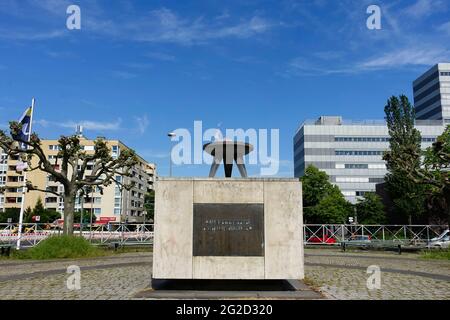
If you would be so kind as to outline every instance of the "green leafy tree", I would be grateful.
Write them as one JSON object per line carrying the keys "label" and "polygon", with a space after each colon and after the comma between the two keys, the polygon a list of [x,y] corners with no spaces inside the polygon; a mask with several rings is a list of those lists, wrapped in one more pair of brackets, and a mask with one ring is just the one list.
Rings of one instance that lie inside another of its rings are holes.
{"label": "green leafy tree", "polygon": [[329,181],[328,175],[312,165],[305,170],[305,175],[301,178],[303,189],[304,221],[310,223],[345,223],[348,216],[350,216],[352,212],[352,206],[344,197],[337,186],[333,186]]}
{"label": "green leafy tree", "polygon": [[147,213],[146,217],[150,222],[150,220],[153,221],[154,219],[154,208],[155,198],[155,194],[154,190],[150,190],[149,192],[145,194],[144,207]]}
{"label": "green leafy tree", "polygon": [[[24,215],[24,222],[29,223],[51,223],[60,218],[61,218],[61,214],[55,210],[51,209],[46,209],[43,204],[41,198],[39,197],[36,203],[34,208],[32,209],[29,207],[25,210]],[[41,220],[37,221],[33,220],[34,216],[39,216]]]}
{"label": "green leafy tree", "polygon": [[[85,210],[83,212],[83,224],[90,224],[91,219],[91,215],[89,211]],[[81,219],[81,211],[76,211],[74,215],[74,223],[80,223]],[[94,213],[92,216],[92,223],[95,223],[97,219],[96,215]]]}
{"label": "green leafy tree", "polygon": [[5,212],[0,212],[0,223],[7,223],[9,218],[13,219],[10,221],[13,223],[18,223],[19,221],[20,209],[18,208],[7,208],[6,207]]}
{"label": "green leafy tree", "polygon": [[324,196],[329,193],[333,186],[329,181],[328,175],[314,166],[311,165],[306,168],[304,176],[301,179],[303,186],[303,204],[305,208],[313,207],[313,206],[317,205]]}
{"label": "green leafy tree", "polygon": [[[424,190],[427,197],[428,203],[432,208],[435,213],[440,212],[447,220],[450,224],[450,136],[450,126],[447,127],[443,134],[437,138],[437,141],[429,148],[425,152],[421,152],[414,149],[408,149],[402,156],[391,159],[391,161],[395,161],[395,165],[402,169],[403,174],[407,175],[415,183],[421,186],[425,186]],[[413,159],[420,158],[423,154],[423,160],[418,167],[411,165]]]}
{"label": "green leafy tree", "polygon": [[[110,148],[104,139],[95,139],[94,152],[90,153],[85,152],[78,136],[61,136],[57,143],[59,151],[56,157],[57,166],[49,160],[41,144],[41,140],[34,132],[28,142],[19,137],[23,126],[17,122],[10,122],[10,131],[9,135],[0,129],[0,146],[9,156],[18,156],[29,165],[27,171],[39,170],[45,172],[65,187],[62,193],[49,189],[45,190],[33,185],[31,180],[26,182],[28,191],[33,190],[57,195],[64,198],[64,219],[63,234],[72,236],[75,207],[75,200],[78,192],[86,186],[106,187],[114,183],[122,185],[121,181],[117,181],[116,176],[131,176],[131,170],[139,161],[134,151],[128,149],[122,150],[118,157],[113,157]],[[20,147],[20,143],[26,145],[26,150]],[[133,185],[124,185],[125,188],[131,188]],[[89,166],[93,170],[88,170]]]}
{"label": "green leafy tree", "polygon": [[312,219],[314,223],[337,224],[345,224],[349,216],[351,216],[353,212],[353,208],[352,204],[347,201],[342,194],[337,186],[333,186],[331,190],[320,200],[318,204],[311,209],[311,213]]}
{"label": "green leafy tree", "polygon": [[26,223],[31,223],[32,221],[33,211],[31,207],[26,207],[28,208],[24,211],[24,215],[23,220]]}
{"label": "green leafy tree", "polygon": [[[394,96],[389,99],[385,108],[386,120],[390,137],[390,150],[386,152],[383,157],[387,165],[388,173],[386,176],[386,189],[393,203],[393,214],[401,216],[405,219],[409,219],[410,224],[413,217],[419,219],[423,216],[426,210],[425,201],[425,192],[426,186],[417,184],[403,169],[399,164],[399,159],[408,160],[408,168],[415,169],[420,168],[421,138],[420,132],[414,127],[415,121],[415,115],[414,110],[408,99],[404,94],[399,97]],[[406,153],[412,153],[416,156],[405,158]]]}
{"label": "green leafy tree", "polygon": [[355,205],[356,209],[357,217],[359,224],[374,224],[376,225],[381,224],[385,224],[387,220],[386,215],[385,208],[380,197],[374,193],[366,193],[362,199]]}

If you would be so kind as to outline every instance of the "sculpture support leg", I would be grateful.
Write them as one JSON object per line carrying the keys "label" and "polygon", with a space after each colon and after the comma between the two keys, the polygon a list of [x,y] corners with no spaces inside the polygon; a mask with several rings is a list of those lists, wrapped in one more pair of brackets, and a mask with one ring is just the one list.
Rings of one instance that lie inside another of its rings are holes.
{"label": "sculpture support leg", "polygon": [[242,178],[247,178],[247,173],[243,158],[242,156],[238,156],[235,160],[240,173]]}
{"label": "sculpture support leg", "polygon": [[229,164],[228,164],[224,162],[225,177],[227,178],[231,178],[232,176],[232,171],[233,163]]}
{"label": "sculpture support leg", "polygon": [[223,155],[219,154],[221,155],[215,155],[213,161],[211,165],[209,176],[210,178],[215,177],[216,174],[220,164],[222,160],[221,157]]}
{"label": "sculpture support leg", "polygon": [[210,171],[209,173],[209,177],[211,178],[215,177],[217,171],[219,167],[219,164],[217,164],[213,162],[211,165]]}

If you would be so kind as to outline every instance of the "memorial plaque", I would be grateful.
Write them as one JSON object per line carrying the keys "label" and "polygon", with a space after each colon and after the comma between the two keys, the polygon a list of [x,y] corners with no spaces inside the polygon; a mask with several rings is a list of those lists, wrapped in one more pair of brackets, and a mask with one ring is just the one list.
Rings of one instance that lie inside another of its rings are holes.
{"label": "memorial plaque", "polygon": [[264,204],[194,204],[194,212],[193,221],[194,225],[193,246],[193,256],[264,256]]}

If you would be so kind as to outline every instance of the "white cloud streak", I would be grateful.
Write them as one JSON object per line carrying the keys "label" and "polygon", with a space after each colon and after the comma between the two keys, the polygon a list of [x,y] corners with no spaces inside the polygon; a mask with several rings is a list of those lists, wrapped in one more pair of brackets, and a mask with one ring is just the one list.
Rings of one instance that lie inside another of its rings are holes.
{"label": "white cloud streak", "polygon": [[49,121],[44,119],[36,120],[35,123],[40,125],[44,127],[55,126],[65,128],[73,128],[74,132],[77,126],[79,125],[83,126],[84,129],[96,131],[116,131],[120,129],[122,121],[120,118],[116,120],[111,122],[103,122],[88,120],[82,120],[78,121],[72,120],[61,122]]}

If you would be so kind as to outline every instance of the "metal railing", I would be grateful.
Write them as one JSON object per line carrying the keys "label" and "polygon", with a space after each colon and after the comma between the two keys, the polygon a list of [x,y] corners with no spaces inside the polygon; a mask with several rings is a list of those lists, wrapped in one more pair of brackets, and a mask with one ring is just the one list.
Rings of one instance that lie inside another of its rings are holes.
{"label": "metal railing", "polygon": [[[121,245],[128,243],[131,244],[153,244],[153,224],[145,224],[121,223],[119,224],[110,224],[102,225],[84,226],[82,231],[78,228],[74,228],[74,235],[82,236],[94,244],[103,245],[101,244],[117,243]],[[62,235],[62,228],[51,224],[33,223],[24,223],[21,236],[21,247],[26,248],[34,246],[51,235]],[[8,224],[0,224],[0,245],[5,244],[15,246],[18,239],[18,223],[10,223]]]}
{"label": "metal railing", "polygon": [[[363,238],[381,242],[394,242],[400,244],[421,244],[429,242],[433,238],[438,236],[449,226],[429,225],[348,225],[326,224],[306,224],[303,229],[304,245],[339,245],[343,242]],[[83,227],[82,233],[79,228],[74,230],[75,235],[81,235],[92,243],[100,245],[113,243],[124,244],[153,244],[154,228],[153,224],[114,223],[114,224],[87,226]],[[21,246],[25,248],[35,246],[44,239],[52,235],[58,235],[62,234],[62,229],[51,224],[33,223],[23,224],[23,231],[21,237]],[[0,245],[8,245],[15,246],[18,239],[18,224],[10,223],[8,224],[0,224]]]}
{"label": "metal railing", "polygon": [[339,245],[345,241],[359,241],[364,240],[369,241],[398,243],[404,245],[414,245],[427,244],[431,239],[440,235],[449,226],[431,225],[342,225],[312,224],[304,225],[304,243],[308,245]]}

